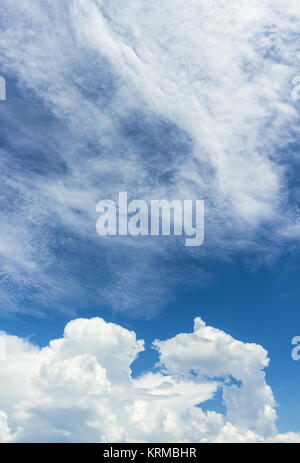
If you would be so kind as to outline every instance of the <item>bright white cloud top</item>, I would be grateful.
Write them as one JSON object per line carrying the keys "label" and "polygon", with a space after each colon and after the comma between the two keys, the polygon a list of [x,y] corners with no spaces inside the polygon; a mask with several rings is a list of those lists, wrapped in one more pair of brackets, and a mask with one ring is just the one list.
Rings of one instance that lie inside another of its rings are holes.
{"label": "bright white cloud top", "polygon": [[[299,244],[300,189],[296,159],[299,153],[300,102],[294,88],[300,72],[299,32],[300,28],[299,0],[171,0],[166,2],[143,0],[0,0],[0,74],[7,78],[7,100],[1,101],[0,198],[1,221],[0,234],[0,315],[47,315],[48,310],[68,312],[68,319],[113,309],[117,315],[150,318],[179,293],[209,283],[224,263],[241,262],[252,267],[262,264],[275,266],[277,257],[294,252]],[[267,352],[260,345],[241,342],[196,318],[193,333],[181,333],[171,339],[153,342],[159,356],[158,366],[138,378],[132,377],[131,365],[145,348],[134,332],[99,318],[78,318],[66,325],[64,336],[43,349],[21,338],[4,334],[7,358],[0,357],[0,440],[6,442],[70,441],[121,442],[225,442],[300,441],[298,433],[279,434],[276,428],[276,402],[264,375],[269,362]],[[199,248],[186,248],[175,238],[99,237],[96,232],[96,206],[101,199],[117,200],[118,192],[128,192],[128,199],[205,199],[205,243]],[[221,392],[226,412],[206,411],[205,403]]]}
{"label": "bright white cloud top", "polygon": [[[269,361],[266,351],[259,345],[240,342],[224,332],[206,325],[199,317],[194,320],[194,333],[182,333],[170,339],[153,342],[160,358],[157,372],[150,371],[137,378],[132,379],[130,365],[144,349],[144,342],[136,339],[135,333],[113,323],[107,323],[101,318],[75,319],[66,325],[63,338],[51,341],[49,346],[41,349],[20,338],[3,334],[6,344],[7,359],[1,362],[0,377],[0,441],[5,442],[158,442],[259,442],[300,441],[300,436],[293,433],[277,434],[275,403],[271,389],[266,383],[264,370]],[[220,387],[226,408],[226,415],[212,411],[203,412],[200,405],[213,397]]]}

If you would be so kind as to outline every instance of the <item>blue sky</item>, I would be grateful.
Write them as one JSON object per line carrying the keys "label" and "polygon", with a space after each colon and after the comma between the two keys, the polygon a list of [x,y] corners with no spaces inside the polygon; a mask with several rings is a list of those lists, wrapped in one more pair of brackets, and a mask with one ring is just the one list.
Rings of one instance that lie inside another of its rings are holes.
{"label": "blue sky", "polygon": [[[7,363],[3,368],[0,395],[0,440],[7,441],[98,441],[158,440],[162,434],[165,440],[248,441],[295,441],[300,439],[298,385],[300,365],[291,359],[291,339],[300,334],[298,302],[299,238],[299,132],[300,102],[293,95],[293,77],[300,73],[297,67],[299,14],[296,2],[259,1],[212,2],[211,6],[188,0],[183,10],[179,1],[162,4],[140,0],[126,6],[118,1],[23,1],[20,6],[4,0],[0,7],[0,74],[6,78],[7,100],[0,102],[0,206],[1,214],[0,247],[1,284],[0,293],[0,329],[7,340]],[[101,237],[96,234],[96,204],[103,199],[117,200],[120,191],[126,191],[130,199],[205,199],[205,242],[200,248],[186,248],[181,237]],[[107,432],[101,428],[103,404],[109,404]],[[67,399],[70,389],[81,397],[74,409]],[[170,387],[170,397],[161,404],[155,396]],[[129,411],[120,415],[118,390]],[[85,347],[83,334],[87,329],[94,347]],[[21,379],[27,385],[24,394],[13,388]],[[93,387],[100,398],[87,406]],[[25,374],[21,367],[22,359],[33,366]],[[114,361],[126,373],[121,377],[113,368]],[[74,416],[78,426],[70,427],[68,416]],[[145,352],[133,335],[145,342]],[[154,411],[148,428],[143,424]],[[195,321],[199,316],[208,326]]]}

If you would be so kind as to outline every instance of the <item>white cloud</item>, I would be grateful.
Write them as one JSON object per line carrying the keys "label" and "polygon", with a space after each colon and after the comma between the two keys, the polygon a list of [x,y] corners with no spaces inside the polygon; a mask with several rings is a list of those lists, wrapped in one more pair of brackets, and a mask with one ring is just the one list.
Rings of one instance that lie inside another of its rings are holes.
{"label": "white cloud", "polygon": [[[253,431],[266,436],[275,431],[275,423],[276,413],[274,409],[275,404],[271,390],[265,382],[265,374],[263,370],[268,364],[267,352],[261,346],[253,344],[246,344],[236,340],[223,332],[208,326],[198,317],[195,322],[194,334],[180,334],[168,341],[157,341],[155,344],[160,354],[160,363],[166,372],[181,376],[191,376],[192,373],[201,379],[206,377],[217,378],[224,378],[225,382],[223,393],[223,398],[227,408],[226,416],[231,424],[248,428]],[[243,383],[239,385],[226,385],[226,380],[230,382],[230,376]]]}
{"label": "white cloud", "polygon": [[0,443],[6,443],[11,442],[12,438],[12,434],[11,436],[10,430],[7,423],[7,415],[3,412],[0,411]]}
{"label": "white cloud", "polygon": [[[57,117],[55,124],[38,125],[39,115],[30,106],[30,115],[4,106],[4,120],[11,128],[8,146],[3,149],[3,189],[21,200],[13,205],[9,194],[3,211],[5,224],[0,237],[1,266],[7,278],[3,291],[3,300],[11,299],[11,310],[21,310],[17,295],[29,286],[38,297],[39,306],[51,297],[59,307],[67,296],[66,287],[79,295],[92,293],[96,300],[102,298],[117,311],[143,306],[147,315],[151,315],[151,307],[157,307],[172,297],[176,283],[165,268],[174,266],[179,252],[190,253],[197,257],[199,250],[182,250],[177,241],[130,240],[118,242],[115,257],[110,241],[100,240],[95,231],[95,206],[100,199],[115,198],[119,191],[127,191],[138,198],[197,198],[206,200],[206,242],[200,253],[221,260],[234,252],[250,248],[270,254],[277,252],[276,248],[257,243],[256,233],[266,226],[270,227],[276,244],[287,238],[298,239],[295,226],[295,215],[286,204],[287,192],[284,176],[288,155],[278,160],[278,149],[282,150],[297,137],[299,114],[291,95],[291,78],[300,72],[295,67],[299,53],[295,39],[300,20],[297,2],[262,0],[202,2],[195,0],[164,2],[135,2],[76,0],[63,4],[58,0],[48,2],[24,0],[18,3],[2,0],[0,10],[3,21],[0,43],[2,71],[18,80],[19,89],[26,101],[34,95],[37,99],[33,106],[37,112]],[[96,254],[95,262],[88,261],[91,274],[84,280],[82,271],[68,247],[76,238],[76,253],[80,252],[77,241],[86,243],[85,254]],[[25,151],[25,159],[32,153],[38,153],[31,164],[7,164],[6,159],[18,150]],[[130,129],[139,122],[140,133],[130,138]],[[208,278],[203,268],[196,278],[197,283]],[[133,264],[131,256],[132,245],[138,255]],[[60,244],[67,255],[60,259]],[[123,259],[128,264],[125,271],[120,263]],[[168,262],[167,266],[157,264],[159,259]],[[50,175],[60,168],[63,175]],[[177,279],[184,280],[176,268]],[[146,151],[153,143],[153,153]],[[147,272],[147,282],[140,276]],[[93,279],[93,292],[88,286]],[[53,166],[55,155],[59,162]],[[174,124],[174,131],[166,130]],[[38,176],[38,167],[44,174]]]}
{"label": "white cloud", "polygon": [[[140,377],[132,379],[130,366],[139,353],[143,351],[143,342],[136,339],[135,333],[115,324],[107,323],[99,318],[88,319],[76,319],[67,324],[62,338],[50,342],[49,346],[41,349],[17,337],[1,334],[6,343],[7,359],[0,364],[0,440],[7,442],[140,442],[263,442],[296,441],[300,439],[296,433],[278,434],[275,424],[276,419],[275,404],[271,388],[266,384],[264,369],[268,364],[267,352],[259,345],[240,342],[220,330],[208,326],[199,318],[195,319],[194,333],[183,333],[164,341],[156,341],[155,346],[159,353],[159,369],[147,372]],[[227,412],[223,415],[212,410],[204,412],[200,405],[213,398],[220,387]]]}

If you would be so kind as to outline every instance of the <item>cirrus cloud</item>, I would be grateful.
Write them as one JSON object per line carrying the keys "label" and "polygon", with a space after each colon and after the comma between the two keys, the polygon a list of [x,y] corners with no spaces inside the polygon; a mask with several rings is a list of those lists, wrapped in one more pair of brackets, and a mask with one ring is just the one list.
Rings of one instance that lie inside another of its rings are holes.
{"label": "cirrus cloud", "polygon": [[[70,308],[88,299],[94,306],[100,301],[116,310],[146,317],[173,298],[178,284],[184,284],[186,273],[192,274],[198,285],[211,280],[204,261],[223,262],[240,252],[254,252],[267,262],[279,254],[283,246],[299,240],[298,206],[290,195],[288,165],[295,156],[295,144],[298,138],[299,115],[297,104],[291,97],[292,76],[299,73],[295,66],[299,52],[295,39],[299,26],[299,9],[296,1],[220,0],[210,3],[188,0],[183,4],[178,0],[166,3],[142,1],[129,2],[93,0],[51,1],[22,1],[2,0],[0,8],[1,19],[0,58],[1,72],[8,78],[8,99],[1,106],[1,212],[4,224],[0,232],[0,266],[4,277],[1,291],[2,311],[24,311],[24,298],[32,311],[45,311],[49,305],[64,310],[66,300]],[[118,191],[128,191],[129,196],[144,199],[162,198],[206,199],[206,226],[205,245],[200,249],[186,250],[178,240],[100,240],[95,233],[95,207],[100,199],[116,199]],[[185,260],[185,272],[179,263]]]}

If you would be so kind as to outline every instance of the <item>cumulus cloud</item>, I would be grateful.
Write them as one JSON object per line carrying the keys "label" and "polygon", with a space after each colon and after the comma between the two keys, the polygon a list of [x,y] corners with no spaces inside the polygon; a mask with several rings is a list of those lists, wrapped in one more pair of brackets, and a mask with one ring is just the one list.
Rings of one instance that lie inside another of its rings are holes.
{"label": "cumulus cloud", "polygon": [[[290,148],[298,138],[299,115],[297,104],[291,97],[291,78],[299,72],[294,63],[299,61],[299,51],[295,41],[300,19],[296,0],[281,1],[267,0],[220,0],[207,4],[194,0],[165,2],[84,0],[60,1],[22,1],[2,0],[0,8],[1,19],[0,57],[1,71],[8,79],[8,100],[1,107],[1,207],[4,225],[0,232],[1,272],[5,275],[2,291],[3,311],[24,311],[24,298],[30,298],[30,311],[49,305],[64,309],[66,299],[72,307],[87,299],[96,305],[100,300],[114,309],[150,316],[154,307],[159,307],[172,298],[177,284],[186,280],[178,262],[192,255],[185,267],[198,283],[210,279],[202,263],[204,258],[223,259],[242,249],[276,256],[282,243],[298,240],[296,220],[299,210],[290,197],[286,167],[290,161]],[[150,240],[140,239],[100,240],[95,231],[95,206],[100,199],[117,199],[118,191],[128,191],[129,196],[144,199],[161,198],[206,199],[206,235],[204,248],[186,250],[179,240]]]}
{"label": "cumulus cloud", "polygon": [[[181,334],[170,340],[157,342],[155,344],[160,354],[160,364],[165,371],[180,376],[191,375],[192,371],[197,378],[223,378],[225,383],[223,394],[224,402],[227,408],[227,417],[230,423],[239,427],[243,426],[263,435],[267,435],[275,431],[275,423],[276,413],[274,407],[275,403],[271,389],[266,385],[264,369],[268,364],[267,352],[261,346],[254,344],[245,344],[218,330],[207,326],[200,318],[195,319],[194,334]],[[240,382],[240,386],[236,384],[229,385],[231,376]]]}
{"label": "cumulus cloud", "polygon": [[4,412],[0,412],[0,443],[6,443],[11,442],[12,438],[12,436],[9,428],[7,422],[7,416]]}
{"label": "cumulus cloud", "polygon": [[[277,434],[275,403],[271,389],[266,383],[264,370],[268,364],[267,352],[260,345],[244,343],[217,329],[206,325],[200,318],[195,319],[194,333],[182,333],[170,339],[153,342],[159,354],[159,365],[137,378],[132,378],[131,365],[144,348],[143,341],[137,339],[135,333],[113,323],[106,323],[102,318],[76,319],[67,324],[62,338],[51,341],[47,347],[39,348],[22,339],[2,333],[1,337],[5,340],[7,357],[1,362],[0,379],[0,440],[4,442],[261,442],[279,442],[300,441],[296,433]],[[213,410],[204,411],[200,406],[214,397],[220,389],[226,409],[224,415]]]}

